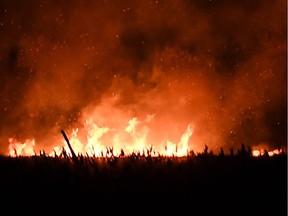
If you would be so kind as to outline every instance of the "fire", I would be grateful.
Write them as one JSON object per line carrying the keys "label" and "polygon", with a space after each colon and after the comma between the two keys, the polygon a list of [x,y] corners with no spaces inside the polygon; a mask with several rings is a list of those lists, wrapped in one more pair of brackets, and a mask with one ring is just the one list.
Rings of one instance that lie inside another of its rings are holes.
{"label": "fire", "polygon": [[[83,155],[101,157],[109,155],[119,156],[121,153],[125,152],[125,154],[139,153],[146,156],[150,155],[153,156],[161,155],[166,156],[179,156],[177,157],[185,156],[190,151],[189,140],[193,133],[194,127],[190,123],[179,139],[179,142],[174,142],[168,139],[166,141],[166,145],[156,149],[156,144],[150,143],[147,138],[151,129],[144,123],[151,122],[153,119],[153,115],[149,115],[144,122],[135,117],[130,119],[123,131],[119,131],[119,128],[112,128],[105,126],[100,126],[94,122],[91,118],[86,119],[84,125],[85,139],[83,139],[83,132],[79,128],[73,129],[69,137],[69,141],[76,155]],[[28,156],[35,155],[35,140],[26,140],[23,144],[13,138],[9,138],[9,156],[15,156],[19,155]],[[65,140],[61,140],[59,145],[54,146],[52,152],[48,153],[49,156],[60,155],[63,150],[69,154],[69,150]],[[109,133],[110,131],[109,143],[105,142],[104,136]]]}
{"label": "fire", "polygon": [[23,143],[20,142],[12,138],[9,138],[9,155],[12,156],[22,155],[25,156],[30,156],[34,154],[35,153],[34,151],[35,141],[33,138],[32,140],[28,139]]}
{"label": "fire", "polygon": [[[156,143],[150,143],[147,138],[151,129],[144,124],[153,120],[153,115],[149,115],[144,122],[135,117],[129,119],[127,124],[121,132],[119,128],[115,128],[104,126],[100,126],[94,122],[92,118],[86,119],[84,125],[85,139],[83,139],[83,131],[81,131],[82,135],[79,135],[81,129],[77,128],[73,129],[69,137],[69,141],[76,155],[82,155],[98,157],[109,156],[113,155],[118,156],[124,153],[126,154],[139,153],[145,156],[156,156],[160,155],[165,156],[172,156],[181,157],[189,154],[191,149],[189,143],[189,142],[194,130],[194,125],[189,124],[177,142],[166,139],[164,143],[156,148]],[[28,139],[23,143],[13,138],[9,138],[9,150],[8,154],[13,157],[21,155],[24,156],[31,156],[36,154],[35,148],[36,146],[35,139]],[[266,156],[274,156],[282,153],[283,149],[276,149],[268,151],[264,148],[252,149],[252,157]],[[71,156],[70,151],[65,140],[59,140],[59,145],[54,146],[52,152],[47,154],[50,156],[60,155],[64,149],[67,154]],[[104,136],[110,132],[108,143]]]}
{"label": "fire", "polygon": [[271,157],[272,156],[277,155],[282,153],[284,151],[281,149],[276,149],[268,151],[263,149],[256,149],[252,150],[252,156],[257,157],[267,155]]}
{"label": "fire", "polygon": [[177,144],[173,143],[168,140],[167,143],[166,150],[166,154],[169,156],[174,156],[172,155],[179,156],[186,156],[189,151],[190,150],[188,144],[189,139],[193,132],[191,125],[188,125],[187,129],[183,135],[182,136],[179,143]]}
{"label": "fire", "polygon": [[[115,109],[109,103],[105,103],[96,110],[85,112],[79,122],[79,126],[68,132],[67,137],[73,150],[76,155],[80,155],[98,157],[126,155],[130,155],[134,153],[146,156],[166,156],[181,157],[187,155],[193,151],[197,150],[197,143],[191,139],[195,127],[194,123],[190,123],[184,128],[185,124],[170,124],[164,119],[159,117],[154,114],[148,114],[137,117],[130,113]],[[16,157],[20,155],[27,156],[35,155],[37,147],[35,139],[26,139],[25,143],[12,138],[9,139],[8,155]],[[52,156],[60,155],[64,153],[70,156],[71,151],[67,144],[67,140],[60,136],[58,140],[52,142],[57,145],[50,146],[51,152],[45,150],[45,154]],[[278,149],[266,151],[268,144],[263,143],[253,148],[251,153],[253,157],[266,156],[272,156],[283,153],[282,149]]]}

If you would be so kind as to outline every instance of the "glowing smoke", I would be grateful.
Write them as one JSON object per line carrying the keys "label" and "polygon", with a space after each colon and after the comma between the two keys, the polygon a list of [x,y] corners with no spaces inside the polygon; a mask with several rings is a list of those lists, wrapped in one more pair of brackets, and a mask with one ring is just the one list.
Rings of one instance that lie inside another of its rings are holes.
{"label": "glowing smoke", "polygon": [[[162,137],[167,137],[175,143],[179,142],[179,137],[191,122],[195,125],[191,142],[196,144],[201,149],[205,144],[217,148],[221,146],[236,147],[242,143],[253,145],[266,143],[273,147],[286,146],[287,126],[286,47],[286,2],[281,0],[275,1],[185,1],[107,1],[103,0],[91,1],[14,1],[0,1],[0,31],[1,35],[0,58],[1,75],[0,86],[1,103],[0,108],[0,130],[1,150],[7,152],[10,136],[19,140],[35,139],[40,148],[50,147],[59,138],[61,129],[70,130],[83,123],[92,112],[96,123],[109,127],[117,126],[125,128],[129,119],[136,117],[144,123],[147,116],[154,116],[152,122],[146,121],[146,138],[162,142]],[[107,131],[106,136],[114,131]]]}

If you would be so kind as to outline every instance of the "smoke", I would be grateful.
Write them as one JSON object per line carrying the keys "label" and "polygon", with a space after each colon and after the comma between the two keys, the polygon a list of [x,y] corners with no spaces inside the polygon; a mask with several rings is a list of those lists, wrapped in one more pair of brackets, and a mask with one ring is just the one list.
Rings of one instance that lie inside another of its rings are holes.
{"label": "smoke", "polygon": [[[176,1],[112,1],[106,0],[84,1],[8,1],[0,0],[0,32],[1,36],[0,55],[0,92],[1,96],[0,111],[0,150],[6,153],[8,146],[8,139],[12,137],[21,140],[35,138],[40,148],[50,147],[59,138],[61,129],[69,130],[82,124],[85,118],[92,116],[99,125],[127,127],[129,119],[136,117],[149,128],[149,139],[162,143],[165,136],[177,143],[188,124],[194,124],[194,131],[190,141],[193,149],[202,149],[205,144],[212,148],[227,147],[238,147],[242,143],[249,145],[267,144],[272,148],[280,146],[285,147],[287,142],[287,73],[286,2],[282,0],[272,1],[232,1],[223,0],[201,1],[186,0]],[[148,116],[154,116],[150,121],[144,121]]]}

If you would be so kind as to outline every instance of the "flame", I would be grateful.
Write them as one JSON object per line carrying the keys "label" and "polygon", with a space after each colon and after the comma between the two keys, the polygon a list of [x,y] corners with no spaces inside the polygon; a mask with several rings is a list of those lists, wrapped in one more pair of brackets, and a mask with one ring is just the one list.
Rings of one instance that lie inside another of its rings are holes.
{"label": "flame", "polygon": [[[150,132],[150,128],[146,124],[151,122],[155,116],[151,115],[148,115],[143,122],[136,117],[129,119],[127,125],[121,132],[119,128],[111,128],[107,126],[101,126],[95,123],[91,117],[85,120],[83,129],[86,135],[85,139],[81,138],[84,133],[78,128],[74,128],[69,136],[69,141],[76,155],[84,155],[100,157],[111,155],[118,156],[124,151],[126,155],[134,153],[139,153],[146,156],[150,155],[155,156],[161,155],[166,156],[179,156],[177,157],[185,156],[190,151],[189,140],[193,133],[194,127],[190,123],[184,132],[181,136],[178,143],[167,139],[165,141],[166,145],[157,149],[156,147],[156,143],[149,143],[148,138],[147,138]],[[12,156],[22,155],[27,156],[35,155],[35,140],[26,140],[23,144],[10,137],[9,142],[9,155]],[[69,155],[69,151],[65,140],[61,140],[59,145],[54,146],[52,152],[48,153],[49,156],[60,155],[63,150]],[[104,136],[109,133],[109,143],[105,142]]]}
{"label": "flame", "polygon": [[30,156],[34,154],[35,154],[34,148],[35,144],[35,140],[33,139],[28,139],[23,143],[22,143],[17,140],[13,138],[9,138],[9,155],[14,157],[19,155],[26,156]]}
{"label": "flame", "polygon": [[[94,121],[93,117],[97,119],[98,116],[88,116],[84,122],[83,127],[73,129],[68,137],[73,150],[76,155],[84,155],[97,157],[110,156],[116,156],[123,155],[123,151],[127,155],[134,153],[140,154],[146,156],[172,156],[181,157],[187,155],[191,152],[191,143],[189,146],[189,142],[194,130],[194,124],[188,124],[185,131],[178,137],[178,141],[172,141],[172,139],[166,138],[160,143],[153,143],[154,140],[148,139],[151,132],[149,125],[154,119],[154,115],[149,114],[142,120],[136,117],[128,118],[128,120],[124,126],[118,123],[111,126],[105,125],[108,122],[102,122],[102,126]],[[21,142],[13,138],[9,138],[9,145],[8,154],[13,157],[21,155],[24,156],[31,156],[36,154],[35,148],[36,146],[35,139],[26,139],[25,142]],[[283,149],[276,149],[268,151],[264,149],[267,144],[262,144],[252,150],[252,156],[256,157],[263,156],[274,156],[282,153]],[[58,140],[58,144],[52,147],[52,152],[48,153],[49,156],[61,155],[64,151],[71,156],[70,151],[65,140]],[[118,116],[122,123],[124,116]],[[195,147],[194,142],[192,147]]]}
{"label": "flame", "polygon": [[[149,127],[143,125],[143,123],[151,122],[153,119],[153,115],[147,116],[145,121],[141,121],[136,117],[131,118],[128,122],[127,125],[123,131],[119,131],[119,129],[106,127],[97,125],[91,118],[86,119],[84,125],[84,130],[86,133],[86,139],[81,139],[79,135],[79,128],[73,129],[69,137],[70,143],[76,155],[84,155],[98,157],[109,156],[113,155],[118,156],[124,152],[126,154],[139,153],[145,156],[156,156],[160,155],[167,156],[173,156],[181,157],[187,155],[190,151],[189,141],[194,131],[194,125],[189,124],[184,132],[181,136],[178,143],[167,139],[164,146],[163,145],[158,148],[148,142],[147,137],[150,131]],[[26,139],[23,143],[13,138],[9,138],[9,155],[15,157],[20,155],[25,156],[30,156],[35,155],[35,139]],[[252,157],[269,156],[274,156],[282,153],[283,149],[276,149],[268,151],[263,148],[252,149]],[[59,141],[60,145],[53,146],[53,151],[48,154],[50,156],[60,155],[64,149],[67,154],[71,156],[65,140]],[[115,132],[110,139],[111,143],[103,143],[103,136],[109,132]]]}
{"label": "flame", "polygon": [[252,151],[252,156],[257,157],[266,155],[267,157],[267,155],[271,157],[272,156],[281,154],[284,151],[281,149],[276,149],[268,151],[264,149],[255,149],[253,150]]}
{"label": "flame", "polygon": [[179,157],[187,155],[190,150],[188,143],[189,139],[193,132],[191,125],[188,125],[187,129],[182,136],[179,143],[177,144],[174,143],[168,140],[167,143],[165,150],[166,150],[166,155],[169,156],[177,156]]}

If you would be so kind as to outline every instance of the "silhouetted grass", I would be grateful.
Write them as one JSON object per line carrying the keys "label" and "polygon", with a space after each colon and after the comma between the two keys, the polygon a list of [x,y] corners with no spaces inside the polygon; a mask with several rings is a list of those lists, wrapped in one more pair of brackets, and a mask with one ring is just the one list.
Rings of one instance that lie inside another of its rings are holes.
{"label": "silhouetted grass", "polygon": [[117,157],[112,155],[100,158],[78,155],[77,159],[63,156],[50,157],[45,155],[26,157],[20,156],[16,157],[0,156],[1,189],[2,205],[10,204],[24,211],[34,210],[39,208],[52,213],[58,209],[69,211],[84,209],[96,214],[103,211],[107,214],[118,213],[148,214],[154,212],[170,213],[177,210],[178,215],[182,212],[186,212],[190,215],[286,215],[287,211],[287,153],[271,156],[265,155],[258,157],[252,157],[249,148],[243,148],[226,155],[221,149],[217,155],[206,147],[200,154],[192,152],[187,156],[181,158],[160,156],[156,157],[142,155],[138,153],[127,155],[123,154]]}

